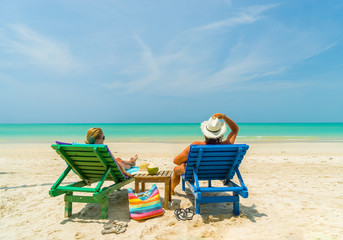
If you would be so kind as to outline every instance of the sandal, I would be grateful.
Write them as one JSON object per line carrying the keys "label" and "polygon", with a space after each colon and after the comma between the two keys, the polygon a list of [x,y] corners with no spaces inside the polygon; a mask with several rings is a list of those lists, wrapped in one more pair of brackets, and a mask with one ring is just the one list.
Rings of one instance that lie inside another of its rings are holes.
{"label": "sandal", "polygon": [[193,217],[195,213],[193,209],[191,208],[187,208],[184,210],[186,214],[186,219],[188,220],[192,220]]}
{"label": "sandal", "polygon": [[116,220],[111,223],[107,225],[104,225],[104,229],[107,230],[108,230],[114,227],[118,224],[118,221]]}
{"label": "sandal", "polygon": [[127,229],[127,226],[123,225],[118,225],[118,227],[116,229],[116,234],[124,233]]}
{"label": "sandal", "polygon": [[175,216],[178,221],[185,221],[186,219],[187,214],[186,213],[184,209],[180,208],[181,209],[176,209],[174,212]]}
{"label": "sandal", "polygon": [[121,222],[115,221],[108,225],[105,225],[103,230],[101,232],[103,235],[106,234],[114,233],[118,234],[122,233],[126,231],[128,226],[128,223],[124,222]]}

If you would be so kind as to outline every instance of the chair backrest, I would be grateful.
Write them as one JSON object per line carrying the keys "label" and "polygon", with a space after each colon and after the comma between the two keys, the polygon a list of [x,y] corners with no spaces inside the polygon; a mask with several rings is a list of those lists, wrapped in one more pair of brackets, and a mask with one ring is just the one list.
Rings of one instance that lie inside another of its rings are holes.
{"label": "chair backrest", "polygon": [[195,170],[197,174],[199,180],[224,180],[231,179],[235,176],[235,171],[239,166],[249,146],[244,144],[235,144],[231,145],[191,145],[187,161],[187,164],[185,174],[185,181],[193,181],[193,171]]}
{"label": "chair backrest", "polygon": [[73,171],[83,179],[88,180],[95,181],[100,180],[108,168],[111,168],[111,171],[106,180],[112,180],[116,182],[120,182],[126,179],[114,159],[114,158],[106,145],[87,144],[71,145],[54,144],[50,146],[65,160],[68,165],[72,167]]}

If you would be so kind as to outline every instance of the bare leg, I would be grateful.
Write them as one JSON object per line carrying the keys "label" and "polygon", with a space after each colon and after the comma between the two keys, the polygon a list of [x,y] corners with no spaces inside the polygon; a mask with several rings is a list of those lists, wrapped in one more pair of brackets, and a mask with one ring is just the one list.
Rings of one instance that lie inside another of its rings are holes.
{"label": "bare leg", "polygon": [[123,173],[124,174],[131,177],[131,174],[127,172],[126,172],[125,168],[129,168],[132,166],[124,164],[122,159],[120,158],[116,158],[116,163],[117,161],[118,165]]}
{"label": "bare leg", "polygon": [[181,165],[179,165],[175,167],[174,168],[173,174],[171,178],[171,194],[174,195],[175,193],[174,188],[175,190],[175,188],[180,182],[180,176],[185,173],[185,165],[183,164]]}
{"label": "bare leg", "polygon": [[127,161],[120,159],[120,161],[124,164],[125,164],[126,169],[127,168],[131,168],[129,167],[137,165],[136,164],[136,160],[138,159],[138,155],[137,154],[133,157],[130,157],[132,158],[128,161]]}

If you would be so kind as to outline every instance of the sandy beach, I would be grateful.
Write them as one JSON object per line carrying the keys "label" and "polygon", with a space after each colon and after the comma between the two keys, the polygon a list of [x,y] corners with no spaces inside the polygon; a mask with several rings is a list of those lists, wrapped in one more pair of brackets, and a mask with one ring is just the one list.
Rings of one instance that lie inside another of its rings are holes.
{"label": "sandy beach", "polygon": [[[64,218],[64,196],[50,197],[48,191],[66,167],[65,163],[48,144],[39,143],[35,144],[0,144],[0,239],[162,239],[233,239],[269,239],[343,239],[343,143],[309,143],[248,143],[250,148],[240,167],[242,175],[249,192],[249,197],[240,201],[241,216],[234,217],[231,203],[209,204],[201,206],[201,215],[196,215],[192,220],[178,221],[174,215],[174,209],[192,207],[194,203],[190,191],[183,192],[180,185],[176,189],[177,194],[173,196],[170,208],[163,216],[140,222],[130,219],[128,209],[127,187],[134,188],[134,182],[109,196],[109,219],[101,219],[100,205],[77,203],[73,203],[73,215],[69,218]],[[188,145],[179,143],[107,143],[114,155],[125,159],[137,153],[139,157],[137,165],[147,162],[156,164],[161,169],[173,169],[172,158]],[[118,235],[114,234],[102,235],[103,226],[115,220],[128,222],[127,232]],[[64,182],[70,183],[79,179],[76,175],[71,174]],[[164,184],[156,184],[160,190],[162,203],[164,195]]]}

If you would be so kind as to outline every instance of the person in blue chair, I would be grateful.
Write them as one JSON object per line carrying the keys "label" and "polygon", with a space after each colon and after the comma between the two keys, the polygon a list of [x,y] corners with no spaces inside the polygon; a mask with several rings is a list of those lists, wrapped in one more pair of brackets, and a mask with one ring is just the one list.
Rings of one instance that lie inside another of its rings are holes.
{"label": "person in blue chair", "polygon": [[[105,137],[101,128],[92,128],[87,131],[87,133],[85,143],[88,144],[104,144],[105,138]],[[125,170],[127,170],[132,167],[135,166],[136,160],[138,159],[138,155],[137,154],[133,157],[130,157],[132,158],[128,161],[123,160],[120,158],[116,157],[115,160],[120,168],[123,174],[124,174],[127,176],[131,177],[131,175],[130,173]]]}
{"label": "person in blue chair", "polygon": [[[234,143],[239,131],[239,128],[236,123],[225,115],[220,113],[215,113],[209,120],[202,123],[200,128],[206,140],[201,142],[200,141],[196,141],[191,144],[193,145],[219,144],[234,144]],[[171,181],[171,193],[175,195],[175,188],[180,182],[180,176],[184,174],[190,146],[189,146],[180,153],[180,154],[175,157],[173,161],[177,165],[174,169]],[[223,140],[223,136],[224,136],[227,130],[226,124],[228,125],[231,131],[225,140]],[[219,120],[224,120],[225,122],[221,121]]]}

